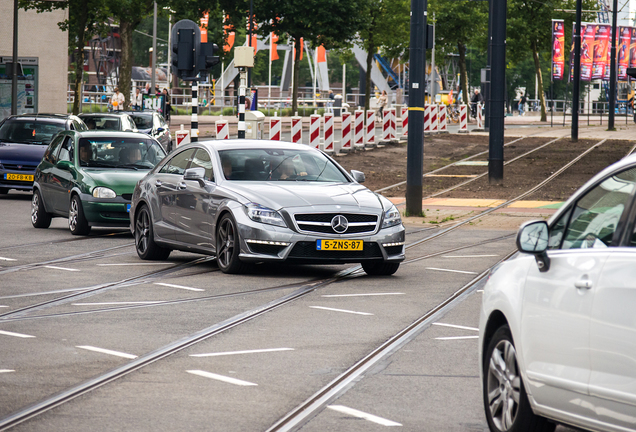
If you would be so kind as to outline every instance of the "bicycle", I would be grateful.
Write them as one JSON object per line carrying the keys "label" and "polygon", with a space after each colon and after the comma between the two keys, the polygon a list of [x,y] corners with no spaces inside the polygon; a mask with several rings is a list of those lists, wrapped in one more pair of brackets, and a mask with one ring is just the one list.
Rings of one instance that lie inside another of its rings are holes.
{"label": "bicycle", "polygon": [[448,118],[454,123],[459,123],[460,121],[460,113],[459,109],[455,106],[451,106],[449,107],[449,111]]}

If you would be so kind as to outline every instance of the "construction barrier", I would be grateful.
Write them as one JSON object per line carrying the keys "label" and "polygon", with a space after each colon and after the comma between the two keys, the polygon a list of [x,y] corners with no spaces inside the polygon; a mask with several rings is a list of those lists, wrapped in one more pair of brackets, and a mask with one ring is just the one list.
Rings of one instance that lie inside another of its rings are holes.
{"label": "construction barrier", "polygon": [[402,128],[402,132],[401,137],[403,138],[407,138],[408,136],[408,107],[402,107],[401,110]]}
{"label": "construction barrier", "polygon": [[219,140],[229,139],[229,125],[227,120],[223,120],[221,115],[221,117],[219,120],[215,121],[216,139]]}
{"label": "construction barrier", "polygon": [[431,113],[431,106],[427,104],[425,104],[424,111],[424,132],[426,133],[430,133],[431,129],[431,121],[430,117]]}
{"label": "construction barrier", "polygon": [[468,112],[468,108],[466,104],[461,104],[460,107],[460,115],[459,113],[460,121],[460,127],[459,132],[462,133],[466,133],[468,132],[467,128]]}
{"label": "construction barrier", "polygon": [[184,125],[181,125],[181,129],[176,131],[175,132],[176,147],[178,147],[181,145],[189,144],[190,142],[190,131],[184,129]]}
{"label": "construction barrier", "polygon": [[383,126],[383,133],[382,138],[383,136],[382,142],[389,142],[395,139],[395,133],[393,128],[394,122],[392,116],[392,111],[395,112],[394,110],[388,109],[384,111]]}
{"label": "construction barrier", "polygon": [[351,122],[351,114],[343,111],[342,114],[342,129],[341,150],[348,151],[352,150],[352,145]]}
{"label": "construction barrier", "polygon": [[372,146],[376,145],[375,134],[375,110],[367,110],[366,127],[366,144]]}
{"label": "construction barrier", "polygon": [[482,108],[481,104],[477,104],[477,128],[479,129],[483,129],[483,115]]}
{"label": "construction barrier", "polygon": [[333,113],[324,113],[324,151],[330,153],[334,152],[334,117]]}
{"label": "construction barrier", "polygon": [[396,120],[397,110],[396,108],[392,108],[389,110],[391,114],[390,124],[391,130],[391,139],[392,141],[396,140],[397,136],[397,124]]}
{"label": "construction barrier", "polygon": [[440,107],[436,104],[432,104],[431,107],[431,115],[430,113],[431,125],[430,132],[433,133],[437,133],[438,131],[438,107]]}
{"label": "construction barrier", "polygon": [[310,141],[309,145],[313,148],[318,149],[320,148],[320,132],[321,116],[317,114],[312,114],[310,117]]}
{"label": "construction barrier", "polygon": [[364,110],[354,110],[354,147],[363,147],[364,145],[365,128],[364,127]]}
{"label": "construction barrier", "polygon": [[438,131],[441,133],[448,133],[447,126],[447,107],[445,104],[441,104],[440,106],[439,104],[438,121]]}
{"label": "construction barrier", "polygon": [[292,126],[291,131],[291,141],[294,143],[302,143],[302,117],[298,116],[292,116],[291,119]]}
{"label": "construction barrier", "polygon": [[276,140],[280,141],[281,139],[281,121],[282,119],[276,116],[270,118],[270,122],[269,139],[272,140]]}

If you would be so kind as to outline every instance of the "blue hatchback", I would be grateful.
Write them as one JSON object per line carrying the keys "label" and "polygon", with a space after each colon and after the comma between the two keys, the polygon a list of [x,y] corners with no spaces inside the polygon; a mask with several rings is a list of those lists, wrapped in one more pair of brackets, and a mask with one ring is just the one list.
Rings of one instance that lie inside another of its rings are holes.
{"label": "blue hatchback", "polygon": [[26,191],[32,190],[35,171],[48,145],[57,133],[64,130],[87,130],[86,126],[81,119],[72,115],[44,114],[25,114],[16,116],[11,116],[0,122],[0,194],[5,194],[11,189]]}

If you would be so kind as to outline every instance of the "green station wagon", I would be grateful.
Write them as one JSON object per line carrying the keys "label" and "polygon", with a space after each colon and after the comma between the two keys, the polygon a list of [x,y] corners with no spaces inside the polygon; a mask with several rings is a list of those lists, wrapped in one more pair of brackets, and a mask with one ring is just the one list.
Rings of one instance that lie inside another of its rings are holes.
{"label": "green station wagon", "polygon": [[59,133],[51,142],[36,170],[34,181],[31,216],[32,225],[37,228],[48,228],[53,217],[68,217],[70,232],[75,235],[87,235],[93,226],[130,226],[129,214],[131,198],[136,183],[160,162],[165,156],[164,150],[156,140],[144,134],[127,132],[81,131],[65,131]]}

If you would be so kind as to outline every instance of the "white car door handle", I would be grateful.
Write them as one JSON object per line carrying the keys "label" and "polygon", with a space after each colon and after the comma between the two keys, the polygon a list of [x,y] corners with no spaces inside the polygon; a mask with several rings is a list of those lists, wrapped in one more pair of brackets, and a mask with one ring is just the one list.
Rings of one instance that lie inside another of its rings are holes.
{"label": "white car door handle", "polygon": [[593,285],[591,280],[590,280],[586,278],[582,278],[575,282],[574,286],[578,289],[591,289]]}

